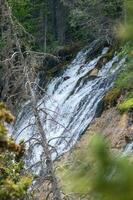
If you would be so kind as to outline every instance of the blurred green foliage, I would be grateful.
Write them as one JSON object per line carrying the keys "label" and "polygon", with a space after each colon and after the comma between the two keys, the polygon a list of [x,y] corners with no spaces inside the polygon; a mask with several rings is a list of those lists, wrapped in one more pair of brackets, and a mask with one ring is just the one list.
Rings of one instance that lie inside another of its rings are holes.
{"label": "blurred green foliage", "polygon": [[116,81],[116,87],[120,89],[122,91],[124,90],[125,95],[122,102],[118,105],[118,109],[122,112],[133,110],[133,1],[127,0],[125,0],[125,25],[124,23],[119,31],[121,38],[126,41],[129,41],[129,44],[125,46],[128,54],[128,60],[126,66],[121,72]]}
{"label": "blurred green foliage", "polygon": [[[105,95],[104,99],[105,107],[108,106],[116,106],[118,102],[121,103],[131,98],[133,93],[133,64],[132,51],[133,49],[132,42],[129,42],[127,43],[121,47],[120,51],[118,55],[121,58],[126,58],[126,61],[121,70],[114,83],[114,85],[112,89]],[[118,105],[117,107],[120,111],[121,106]],[[129,108],[126,110],[125,108],[124,111],[127,111],[131,109]]]}
{"label": "blurred green foliage", "polygon": [[[126,112],[133,110],[133,1],[127,0],[124,1],[125,8],[124,6],[125,20],[123,24],[122,24],[118,30],[118,34],[121,39],[124,43],[122,43],[120,52],[119,56],[122,57],[127,57],[125,65],[122,69],[115,82],[114,85],[113,89],[107,93],[106,97],[105,98],[106,103],[114,106],[115,105],[116,105],[118,99],[120,98],[120,100],[118,106],[117,105],[118,111],[119,109],[121,113]],[[115,101],[115,104],[112,103]]]}
{"label": "blurred green foliage", "polygon": [[125,2],[124,7],[125,5],[124,13],[125,23],[120,25],[119,36],[122,38],[120,39],[127,40],[133,40],[133,1],[131,0],[124,0],[124,4]]}
{"label": "blurred green foliage", "polygon": [[78,194],[79,196],[86,195],[85,199],[98,200],[133,200],[133,192],[132,188],[133,184],[133,172],[132,167],[133,167],[132,163],[128,158],[120,156],[120,155],[116,157],[114,153],[110,151],[107,145],[102,137],[97,135],[92,140],[88,147],[81,150],[78,154],[73,156],[72,164],[65,167],[61,174],[64,180],[63,184],[65,192],[70,193]]}

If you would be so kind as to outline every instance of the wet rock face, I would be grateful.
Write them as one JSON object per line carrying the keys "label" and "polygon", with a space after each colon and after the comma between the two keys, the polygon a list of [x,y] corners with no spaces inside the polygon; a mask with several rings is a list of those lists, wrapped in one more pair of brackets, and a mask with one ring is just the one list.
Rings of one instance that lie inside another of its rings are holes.
{"label": "wet rock face", "polygon": [[57,51],[56,56],[60,58],[61,61],[70,61],[80,49],[81,48],[80,44],[72,44],[74,45],[67,46],[62,48]]}
{"label": "wet rock face", "polygon": [[87,62],[95,57],[96,53],[97,55],[101,53],[101,49],[105,48],[103,47],[108,47],[109,45],[105,39],[99,39],[97,40],[96,40],[92,43],[91,44],[90,50],[87,54],[86,59],[87,57],[86,62]]}
{"label": "wet rock face", "polygon": [[102,115],[98,118],[95,119],[86,132],[87,134],[91,135],[95,133],[100,133],[104,135],[107,140],[108,140],[111,147],[114,148],[122,149],[124,145],[128,143],[127,140],[127,138],[131,140],[132,137],[133,139],[133,124],[129,123],[130,119],[130,115],[128,113],[121,115],[120,114],[116,109],[115,107],[113,108],[111,108],[105,111],[103,111]]}
{"label": "wet rock face", "polygon": [[[98,117],[94,119],[88,128],[84,133],[80,139],[77,143],[74,149],[74,151],[78,151],[79,150],[83,148],[81,147],[87,147],[89,143],[89,142],[94,134],[99,134],[104,135],[105,138],[112,149],[121,151],[123,150],[127,152],[133,152],[132,147],[133,149],[133,122],[132,124],[130,123],[129,125],[131,118],[130,114],[128,114],[120,115],[116,108],[114,107],[115,108],[111,108],[103,112],[100,116],[95,116]],[[64,161],[69,160],[69,156],[67,153],[62,159],[66,160]]]}
{"label": "wet rock face", "polygon": [[101,117],[102,114],[104,110],[104,102],[105,101],[101,100],[98,105],[97,108],[95,116],[97,118]]}
{"label": "wet rock face", "polygon": [[43,61],[43,67],[45,70],[49,70],[53,68],[59,64],[60,62],[58,58],[54,56],[50,55],[47,55]]}
{"label": "wet rock face", "polygon": [[90,76],[97,76],[99,70],[96,68],[95,68],[90,72]]}

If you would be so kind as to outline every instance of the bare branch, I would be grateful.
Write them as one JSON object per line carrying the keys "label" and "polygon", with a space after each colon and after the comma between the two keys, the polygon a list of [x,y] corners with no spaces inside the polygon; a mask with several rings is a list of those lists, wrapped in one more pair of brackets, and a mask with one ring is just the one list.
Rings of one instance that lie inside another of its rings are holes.
{"label": "bare branch", "polygon": [[53,140],[58,139],[63,139],[68,145],[68,140],[67,142],[66,138],[70,138],[71,137],[67,137],[59,136],[60,137],[55,137],[50,139],[49,141],[48,139],[48,143],[49,143]]}
{"label": "bare branch", "polygon": [[35,126],[35,124],[30,124],[28,125],[21,130],[17,135],[15,138],[16,141],[17,139],[24,130],[31,126]]}
{"label": "bare branch", "polygon": [[[70,132],[66,127],[57,121],[49,114],[47,115],[51,117],[51,119],[46,119],[49,120],[50,120],[54,122],[64,128],[65,131]],[[41,109],[39,110],[46,114],[47,113],[43,110]]]}

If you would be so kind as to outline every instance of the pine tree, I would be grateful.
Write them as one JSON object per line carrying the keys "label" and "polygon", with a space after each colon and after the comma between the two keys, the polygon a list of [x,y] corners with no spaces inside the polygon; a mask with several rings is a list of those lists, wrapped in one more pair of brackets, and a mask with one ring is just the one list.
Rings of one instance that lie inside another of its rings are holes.
{"label": "pine tree", "polygon": [[24,164],[22,160],[25,150],[23,143],[17,144],[15,143],[13,139],[9,136],[7,128],[6,129],[5,124],[9,124],[14,121],[14,118],[10,112],[7,108],[3,103],[0,103],[0,199],[3,200],[11,200],[22,199],[27,196],[28,196],[28,189],[32,181],[31,177],[29,174],[25,174],[24,171]]}
{"label": "pine tree", "polygon": [[76,155],[74,155],[75,161],[73,160],[71,165],[64,168],[63,172],[63,176],[65,188],[67,192],[71,192],[74,194],[78,194],[80,197],[85,196],[85,199],[94,200],[133,200],[133,192],[132,188],[133,182],[133,177],[132,164],[131,159],[121,156],[115,156],[115,154],[109,150],[109,149],[103,138],[98,136],[92,140],[90,145],[86,149],[82,150]]}

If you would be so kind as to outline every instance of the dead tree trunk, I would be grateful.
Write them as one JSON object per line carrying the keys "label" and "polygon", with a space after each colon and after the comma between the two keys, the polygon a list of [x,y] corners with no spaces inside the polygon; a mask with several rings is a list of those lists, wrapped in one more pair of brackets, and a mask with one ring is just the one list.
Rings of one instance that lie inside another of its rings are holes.
{"label": "dead tree trunk", "polygon": [[53,162],[51,158],[51,154],[49,148],[48,143],[45,132],[44,131],[38,111],[37,106],[37,101],[35,93],[33,89],[32,88],[31,83],[28,76],[28,72],[26,72],[27,82],[27,83],[31,98],[31,102],[33,111],[35,117],[35,121],[38,132],[40,134],[42,142],[42,145],[45,156],[46,165],[48,177],[49,177],[52,189],[53,196],[53,200],[61,200],[61,196],[58,184],[57,179],[55,175],[53,164]]}
{"label": "dead tree trunk", "polygon": [[42,123],[37,106],[37,98],[33,88],[32,89],[32,84],[30,76],[29,77],[30,66],[28,66],[28,64],[27,60],[24,56],[22,52],[20,43],[18,38],[17,35],[13,20],[12,19],[11,15],[10,11],[11,12],[7,2],[6,1],[6,6],[8,11],[8,15],[10,19],[10,23],[11,23],[14,35],[17,52],[16,52],[19,57],[19,64],[23,70],[24,72],[24,78],[27,85],[28,91],[31,101],[32,108],[35,119],[36,128],[41,139],[41,142],[45,159],[45,161],[46,169],[45,168],[44,171],[46,170],[47,171],[47,176],[51,186],[52,199],[55,200],[61,200],[61,196],[59,187],[57,179],[55,173],[53,163],[51,156],[51,154],[45,131],[44,130]]}
{"label": "dead tree trunk", "polygon": [[35,123],[37,128],[38,134],[39,134],[41,138],[42,146],[44,152],[45,160],[46,165],[47,175],[51,184],[51,191],[53,195],[53,200],[61,200],[61,196],[60,191],[58,184],[58,182],[55,173],[53,165],[53,162],[51,157],[51,153],[49,149],[49,145],[47,139],[41,120],[37,107],[37,100],[36,95],[33,88],[32,87],[32,83],[31,83],[28,71],[28,66],[22,52],[20,47],[19,44],[18,40],[17,39],[18,45],[19,46],[17,46],[19,50],[20,55],[22,64],[24,69],[24,75],[25,75],[28,88],[29,92],[28,90],[31,99],[31,103],[33,112],[35,119]]}

